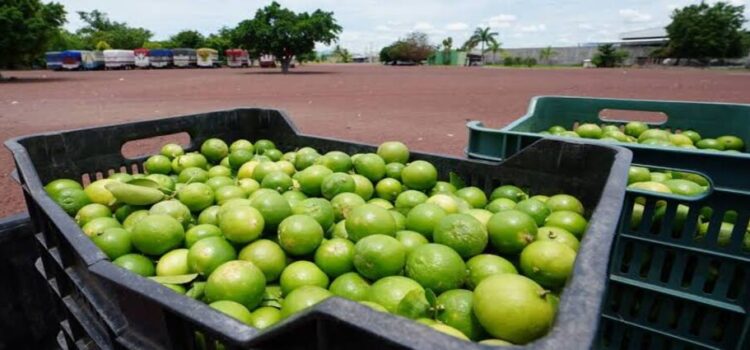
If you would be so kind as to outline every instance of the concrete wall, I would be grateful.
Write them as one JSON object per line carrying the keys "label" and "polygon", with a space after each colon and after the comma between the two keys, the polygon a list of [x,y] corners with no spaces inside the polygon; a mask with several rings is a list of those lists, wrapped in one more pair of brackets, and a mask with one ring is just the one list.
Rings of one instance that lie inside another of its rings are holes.
{"label": "concrete wall", "polygon": [[[485,54],[485,61],[498,64],[502,64],[504,55],[523,58],[530,57],[537,59],[539,64],[568,65],[579,65],[586,59],[591,59],[597,51],[597,47],[553,47],[554,54],[551,58],[549,62],[542,62],[540,59],[540,52],[545,48],[522,48],[504,49],[503,54],[499,53],[493,56],[492,52]],[[626,65],[634,64],[637,57],[647,57],[650,52],[656,48],[652,47],[631,46],[633,47],[621,47],[620,49],[628,51],[630,53],[625,62]]]}

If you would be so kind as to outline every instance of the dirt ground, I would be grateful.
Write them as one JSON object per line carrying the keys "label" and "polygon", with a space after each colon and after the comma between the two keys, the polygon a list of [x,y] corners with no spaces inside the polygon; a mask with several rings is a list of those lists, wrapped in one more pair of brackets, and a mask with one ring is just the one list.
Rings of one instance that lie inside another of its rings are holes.
{"label": "dirt ground", "polygon": [[[285,76],[270,70],[251,69],[102,71],[98,72],[54,72],[42,71],[2,72],[4,76],[18,77],[13,81],[0,83],[0,140],[33,133],[123,122],[242,106],[263,106],[286,110],[300,129],[307,133],[373,143],[389,140],[401,140],[415,150],[461,155],[467,136],[465,121],[477,119],[492,127],[503,126],[524,114],[530,98],[536,95],[566,95],[631,98],[695,100],[750,103],[750,73],[688,69],[616,69],[594,70],[572,69],[519,69],[436,67],[388,67],[369,65],[312,65],[294,69],[292,74]],[[21,192],[8,174],[14,169],[10,152],[4,149],[0,153],[0,187],[7,189],[0,199],[0,217],[25,210]]]}

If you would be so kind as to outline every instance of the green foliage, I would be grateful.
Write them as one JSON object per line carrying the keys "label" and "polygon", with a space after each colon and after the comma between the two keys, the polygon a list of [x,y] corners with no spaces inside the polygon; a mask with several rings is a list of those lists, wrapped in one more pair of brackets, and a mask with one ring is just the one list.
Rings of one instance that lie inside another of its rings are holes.
{"label": "green foliage", "polygon": [[672,15],[672,21],[666,28],[670,41],[668,47],[668,53],[671,57],[696,59],[707,64],[710,58],[728,58],[745,56],[750,48],[750,40],[747,39],[748,33],[742,29],[745,19],[743,14],[745,6],[734,6],[725,2],[718,2],[711,6],[702,1],[700,4],[692,5],[674,11]]}
{"label": "green foliage", "polygon": [[352,62],[352,54],[345,48],[343,48],[338,45],[337,44],[332,53],[332,54],[337,57],[337,62],[340,63],[348,63]]}
{"label": "green foliage", "polygon": [[419,32],[415,32],[408,34],[406,38],[397,41],[388,46],[383,48],[380,53],[380,58],[381,62],[389,62],[402,61],[416,63],[420,63],[424,61],[434,53],[437,48],[430,44],[427,34]]}
{"label": "green foliage", "polygon": [[148,49],[161,49],[169,47],[171,43],[163,41],[148,41],[144,43],[142,47]]}
{"label": "green foliage", "polygon": [[97,10],[89,12],[78,11],[79,17],[86,25],[78,30],[76,34],[84,44],[84,48],[89,49],[94,49],[100,41],[104,41],[114,48],[121,49],[135,49],[143,46],[153,35],[149,30],[138,27],[130,27],[124,22],[118,22],[110,20],[106,14]]}
{"label": "green foliage", "polygon": [[205,47],[213,48],[219,51],[220,55],[224,55],[224,53],[227,49],[234,48],[234,44],[233,39],[234,33],[233,29],[226,27],[222,27],[217,33],[211,34],[206,38],[205,43]]}
{"label": "green foliage", "polygon": [[505,56],[503,60],[503,65],[508,67],[513,66],[515,62],[514,57],[510,56]]}
{"label": "green foliage", "polygon": [[169,41],[172,48],[191,48],[195,49],[200,48],[206,46],[206,39],[200,32],[193,30],[183,30],[174,35],[170,37]]}
{"label": "green foliage", "polygon": [[524,59],[523,64],[527,66],[528,67],[532,67],[536,65],[537,64],[537,60],[535,58],[531,57],[528,57]]}
{"label": "green foliage", "polygon": [[342,29],[335,20],[332,12],[325,12],[318,9],[311,13],[304,12],[296,13],[283,7],[274,1],[270,5],[258,10],[254,18],[240,22],[236,30],[237,43],[244,43],[245,48],[257,55],[266,53],[274,55],[281,63],[282,71],[286,73],[293,57],[313,52],[316,43],[330,44],[337,40],[338,35]]}
{"label": "green foliage", "polygon": [[624,61],[628,56],[628,52],[623,50],[619,50],[615,48],[613,44],[603,44],[598,46],[598,51],[592,59],[592,63],[598,67],[596,68],[601,68],[614,67],[621,66]]}
{"label": "green foliage", "polygon": [[82,38],[74,33],[69,32],[66,30],[61,29],[56,32],[47,45],[47,51],[81,50],[85,49],[86,45]]}
{"label": "green foliage", "polygon": [[507,56],[503,58],[503,65],[508,67],[515,66],[523,66],[532,67],[538,64],[536,59],[532,57],[519,57]]}
{"label": "green foliage", "polygon": [[549,64],[552,57],[558,54],[557,53],[557,52],[553,50],[551,46],[549,46],[539,51],[539,60],[548,64]]}
{"label": "green foliage", "polygon": [[111,46],[105,41],[100,41],[96,44],[95,48],[96,50],[101,51],[111,49]]}
{"label": "green foliage", "polygon": [[0,53],[0,68],[14,68],[27,65],[43,54],[48,44],[57,36],[59,29],[65,21],[65,11],[63,6],[57,3],[43,3],[38,0],[3,0],[0,4]]}
{"label": "green foliage", "polygon": [[[484,54],[485,52],[485,45],[491,45],[497,43],[497,47],[499,51],[499,44],[495,38],[499,34],[496,32],[491,32],[489,27],[482,28],[478,26],[468,41],[472,42],[474,47],[477,45],[481,44],[481,52]],[[482,56],[482,61],[484,61],[484,55]]]}
{"label": "green foliage", "polygon": [[489,44],[485,53],[488,52],[492,52],[493,56],[493,58],[492,63],[496,62],[496,57],[497,53],[502,51],[501,44],[500,42],[496,41],[493,39]]}

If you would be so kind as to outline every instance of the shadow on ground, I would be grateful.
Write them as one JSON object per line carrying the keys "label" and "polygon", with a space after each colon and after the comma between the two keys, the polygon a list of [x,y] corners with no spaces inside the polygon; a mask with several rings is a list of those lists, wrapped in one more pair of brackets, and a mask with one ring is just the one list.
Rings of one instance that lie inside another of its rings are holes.
{"label": "shadow on ground", "polygon": [[19,77],[9,76],[3,75],[2,79],[0,79],[0,84],[17,84],[40,83],[46,83],[67,81],[76,80],[70,77]]}

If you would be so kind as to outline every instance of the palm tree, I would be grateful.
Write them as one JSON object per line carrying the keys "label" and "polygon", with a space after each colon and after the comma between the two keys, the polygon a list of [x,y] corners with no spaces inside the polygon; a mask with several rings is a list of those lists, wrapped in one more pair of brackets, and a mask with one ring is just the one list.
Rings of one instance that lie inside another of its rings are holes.
{"label": "palm tree", "polygon": [[453,40],[452,37],[448,37],[442,41],[442,44],[444,48],[444,50],[449,51],[452,49]]}
{"label": "palm tree", "polygon": [[[499,34],[496,32],[490,32],[490,27],[480,28],[482,27],[477,27],[474,32],[472,36],[469,40],[479,44],[481,44],[481,52],[484,53],[486,44],[490,44],[496,42],[495,38]],[[484,58],[482,55],[482,62],[484,62]]]}
{"label": "palm tree", "polygon": [[338,57],[339,62],[342,63],[347,63],[351,62],[352,58],[352,56],[348,50],[339,46],[340,45],[336,45],[332,53],[334,56]]}
{"label": "palm tree", "polygon": [[501,43],[496,41],[492,41],[487,48],[487,52],[488,51],[493,53],[492,59],[493,57],[492,63],[496,63],[496,56],[497,52],[501,51]]}
{"label": "palm tree", "polygon": [[548,64],[550,63],[550,59],[557,54],[557,52],[553,50],[551,46],[548,46],[540,51],[539,55],[540,61],[542,61]]}

